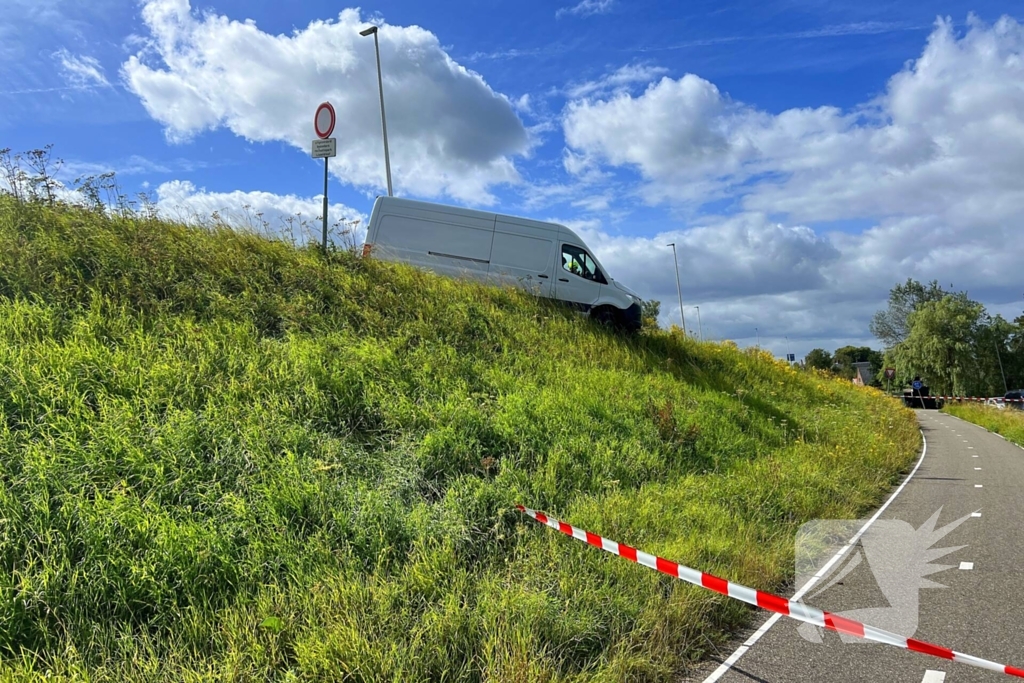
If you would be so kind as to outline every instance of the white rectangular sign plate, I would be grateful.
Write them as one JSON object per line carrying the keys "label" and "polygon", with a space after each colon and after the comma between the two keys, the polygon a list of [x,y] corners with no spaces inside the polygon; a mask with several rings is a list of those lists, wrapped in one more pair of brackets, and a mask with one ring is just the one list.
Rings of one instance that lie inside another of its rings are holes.
{"label": "white rectangular sign plate", "polygon": [[337,148],[337,138],[330,138],[328,139],[320,139],[312,141],[312,158],[322,158],[335,157]]}

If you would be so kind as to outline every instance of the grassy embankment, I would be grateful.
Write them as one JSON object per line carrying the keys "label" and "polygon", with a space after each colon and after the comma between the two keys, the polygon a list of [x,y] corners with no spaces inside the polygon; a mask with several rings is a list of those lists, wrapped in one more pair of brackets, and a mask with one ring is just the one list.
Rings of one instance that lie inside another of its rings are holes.
{"label": "grassy embankment", "polygon": [[658,332],[626,340],[528,295],[444,280],[415,270],[306,249],[224,229],[201,230],[139,218],[109,218],[85,210],[25,205],[0,196],[0,678],[20,679],[43,673],[93,680],[335,680],[374,681],[668,680],[747,617],[746,607],[584,546],[536,525],[512,509],[515,502],[541,509],[603,535],[761,589],[779,589],[792,576],[792,536],[799,523],[817,517],[856,517],[876,504],[916,456],[919,438],[913,414],[877,392],[789,369],[768,356]]}
{"label": "grassy embankment", "polygon": [[968,403],[961,404],[955,403],[948,403],[944,406],[943,411],[983,427],[993,432],[1000,434],[1009,440],[1024,447],[1024,411],[1009,409],[999,410],[993,407]]}

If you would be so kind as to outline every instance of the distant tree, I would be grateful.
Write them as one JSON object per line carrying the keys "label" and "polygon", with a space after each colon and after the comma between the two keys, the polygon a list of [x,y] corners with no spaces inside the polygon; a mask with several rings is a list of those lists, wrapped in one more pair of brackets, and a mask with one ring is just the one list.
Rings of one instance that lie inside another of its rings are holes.
{"label": "distant tree", "polygon": [[[1011,389],[1024,389],[1024,315],[1014,318],[1012,331],[1005,343],[1012,359],[1007,368],[1008,381]],[[1010,366],[1014,367],[1012,372]]]}
{"label": "distant tree", "polygon": [[1000,395],[1009,389],[1003,387],[1003,374],[999,367],[1002,356],[1006,356],[1004,369],[1011,359],[1006,347],[1006,341],[1010,334],[1012,324],[998,315],[993,319],[986,315],[983,324],[979,325],[976,336],[975,352],[977,356],[978,366],[978,376],[976,382],[979,392],[986,396]]}
{"label": "distant tree", "polygon": [[823,349],[815,348],[808,353],[805,358],[805,366],[822,370],[831,370],[833,363],[833,359],[831,354]]}
{"label": "distant tree", "polygon": [[891,354],[902,377],[922,375],[929,385],[933,394],[950,392],[956,395],[972,395],[976,393],[985,393],[981,359],[978,344],[985,319],[984,306],[967,298],[966,294],[949,294],[937,301],[929,301],[922,304],[908,316],[908,335],[894,347]]}
{"label": "distant tree", "polygon": [[888,308],[875,313],[869,325],[871,333],[880,340],[886,348],[892,348],[906,339],[909,333],[909,316],[927,302],[941,300],[947,293],[939,286],[936,280],[926,285],[909,278],[904,284],[898,284],[890,290]]}
{"label": "distant tree", "polygon": [[987,396],[998,396],[1009,390],[1024,388],[1024,348],[1021,325],[1018,321],[1024,322],[1024,316],[1011,323],[999,315],[992,317],[985,316],[985,324],[979,328],[976,346],[979,364],[981,391]]}
{"label": "distant tree", "polygon": [[661,302],[657,300],[646,300],[641,302],[641,320],[643,328],[658,329],[658,318],[660,314],[660,310]]}

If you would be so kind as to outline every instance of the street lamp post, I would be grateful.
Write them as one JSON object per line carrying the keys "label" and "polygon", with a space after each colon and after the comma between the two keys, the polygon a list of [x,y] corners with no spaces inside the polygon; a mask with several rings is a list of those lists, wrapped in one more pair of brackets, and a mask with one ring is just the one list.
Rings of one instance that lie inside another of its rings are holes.
{"label": "street lamp post", "polygon": [[681,294],[681,287],[680,283],[678,261],[675,242],[667,245],[668,246],[672,247],[675,267],[675,271],[677,286],[677,290],[682,326],[683,335],[686,336],[685,317],[683,309],[683,304]]}
{"label": "street lamp post", "polygon": [[997,354],[997,358],[999,362],[999,366],[1004,384],[1004,392],[1008,393],[1008,387],[1004,370],[1001,361],[1001,355],[999,347],[999,343],[997,339],[995,343]]}
{"label": "street lamp post", "polygon": [[760,349],[759,335],[759,331],[757,327],[755,327],[755,332],[757,340],[757,344],[756,348]]}
{"label": "street lamp post", "polygon": [[374,38],[376,57],[379,90],[383,138],[386,173],[388,196],[393,196],[388,143],[382,80],[381,66],[379,49],[378,30],[378,26],[372,26],[360,32],[361,36],[365,37],[372,34]]}
{"label": "street lamp post", "polygon": [[695,306],[698,317],[698,324],[699,328],[700,340],[703,343],[704,340],[703,335],[701,319],[699,306]]}

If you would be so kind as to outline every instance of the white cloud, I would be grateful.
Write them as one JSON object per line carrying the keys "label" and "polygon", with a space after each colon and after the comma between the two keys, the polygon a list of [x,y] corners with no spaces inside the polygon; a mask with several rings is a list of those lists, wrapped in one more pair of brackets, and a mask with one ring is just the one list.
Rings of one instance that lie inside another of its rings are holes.
{"label": "white cloud", "polygon": [[[637,171],[641,195],[651,204],[664,204],[687,216],[714,200],[731,200],[739,211],[735,217],[704,220],[705,227],[682,231],[688,257],[681,252],[684,298],[696,302],[720,296],[717,308],[742,327],[750,327],[750,315],[790,326],[790,335],[866,336],[867,321],[893,284],[908,277],[954,285],[996,306],[1019,299],[1024,283],[1018,256],[1024,252],[1024,185],[1024,26],[1007,16],[990,26],[971,16],[966,32],[958,34],[950,20],[938,21],[921,55],[892,77],[880,97],[847,111],[826,106],[769,113],[733,100],[708,81],[693,74],[651,82],[643,93],[584,91],[563,112],[566,170],[580,175],[625,168]],[[675,299],[670,250],[665,269],[654,278],[638,266],[634,273],[648,294],[667,302]],[[614,248],[639,258],[651,241],[617,237]],[[620,258],[627,273],[632,259]]]}
{"label": "white cloud", "polygon": [[67,49],[63,48],[53,54],[54,59],[59,61],[62,75],[69,86],[76,89],[86,89],[98,87],[109,87],[110,84],[99,61],[94,57],[82,55],[73,55]]}
{"label": "white cloud", "polygon": [[533,111],[530,94],[525,94],[513,101],[513,105],[518,112],[528,115],[533,114]]}
{"label": "white cloud", "polygon": [[[385,186],[380,133],[380,117],[373,41],[357,33],[367,25],[357,10],[343,10],[336,21],[317,21],[289,35],[271,35],[260,30],[252,21],[237,22],[211,12],[195,14],[186,0],[144,0],[142,15],[149,32],[143,48],[122,66],[123,78],[153,117],[165,126],[169,139],[183,142],[201,132],[224,127],[251,141],[284,141],[306,152],[313,136],[312,115],[319,101],[331,100],[337,113],[338,158],[332,160],[331,169],[341,180],[372,190]],[[488,189],[496,184],[521,182],[513,158],[529,151],[529,137],[510,100],[487,86],[481,76],[453,62],[432,33],[416,26],[402,27],[382,24],[379,33],[393,177],[398,192],[423,196],[448,195],[468,203],[485,204],[494,201]]]}
{"label": "white cloud", "polygon": [[[171,173],[172,169],[166,164],[153,161],[139,155],[132,155],[115,163],[104,163],[69,160],[65,161],[62,171],[62,178],[71,183],[78,178],[113,173],[119,176],[127,176]],[[178,161],[173,165],[181,170],[192,170],[197,165],[187,162]]]}
{"label": "white cloud", "polygon": [[765,215],[748,214],[716,219],[704,225],[683,230],[662,232],[650,238],[610,235],[592,222],[563,223],[578,230],[613,276],[639,290],[659,293],[675,286],[672,250],[665,245],[676,242],[680,270],[685,276],[688,298],[705,301],[805,291],[821,288],[827,281],[825,271],[839,259],[840,253],[828,240],[817,235],[807,227],[790,227],[771,222]]}
{"label": "white cloud", "polygon": [[[848,113],[832,107],[790,109],[775,116],[729,99],[708,81],[690,73],[677,80],[663,78],[637,97],[621,91],[605,100],[578,99],[568,104],[563,123],[567,141],[576,153],[600,159],[611,165],[636,167],[647,181],[648,197],[655,201],[698,202],[725,193],[746,196],[748,209],[788,213],[801,222],[934,211],[936,203],[951,209],[960,203],[964,191],[1008,190],[1024,161],[1024,27],[1006,17],[990,28],[972,18],[969,33],[958,39],[950,21],[939,21],[922,56],[893,77],[884,95]],[[699,193],[689,185],[700,182]]]}
{"label": "white cloud", "polygon": [[576,5],[569,7],[563,7],[556,11],[556,19],[568,14],[580,16],[588,16],[596,14],[603,14],[610,11],[614,4],[614,0],[583,0]]}
{"label": "white cloud", "polygon": [[712,46],[733,43],[748,43],[770,41],[784,41],[807,40],[848,36],[871,36],[899,32],[923,30],[927,26],[897,22],[865,21],[840,24],[834,24],[808,30],[770,33],[765,32],[745,35],[717,36],[690,40],[664,45],[650,45],[639,48],[640,52],[658,52]]}
{"label": "white cloud", "polygon": [[573,207],[580,208],[589,213],[603,212],[608,210],[611,203],[611,197],[607,194],[593,194],[572,201],[571,204]]}
{"label": "white cloud", "polygon": [[520,48],[513,48],[496,50],[488,52],[477,51],[465,58],[468,62],[473,62],[485,60],[508,60],[534,56],[558,54],[566,51],[564,46],[550,46],[524,49]]}
{"label": "white cloud", "polygon": [[586,82],[569,87],[568,94],[570,98],[579,98],[612,92],[618,92],[638,83],[648,83],[655,78],[663,75],[669,71],[665,68],[647,64],[635,64],[622,67],[598,80]]}
{"label": "white cloud", "polygon": [[[320,239],[323,196],[301,197],[294,195],[280,195],[262,191],[210,192],[187,181],[175,180],[159,185],[155,191],[155,205],[159,214],[168,219],[191,223],[208,223],[214,215],[229,225],[250,228],[276,235],[287,235],[301,242]],[[353,243],[362,243],[365,233],[366,215],[340,203],[331,203],[328,214],[330,224],[342,223],[342,228],[351,227],[351,222],[358,221],[348,238]]]}

